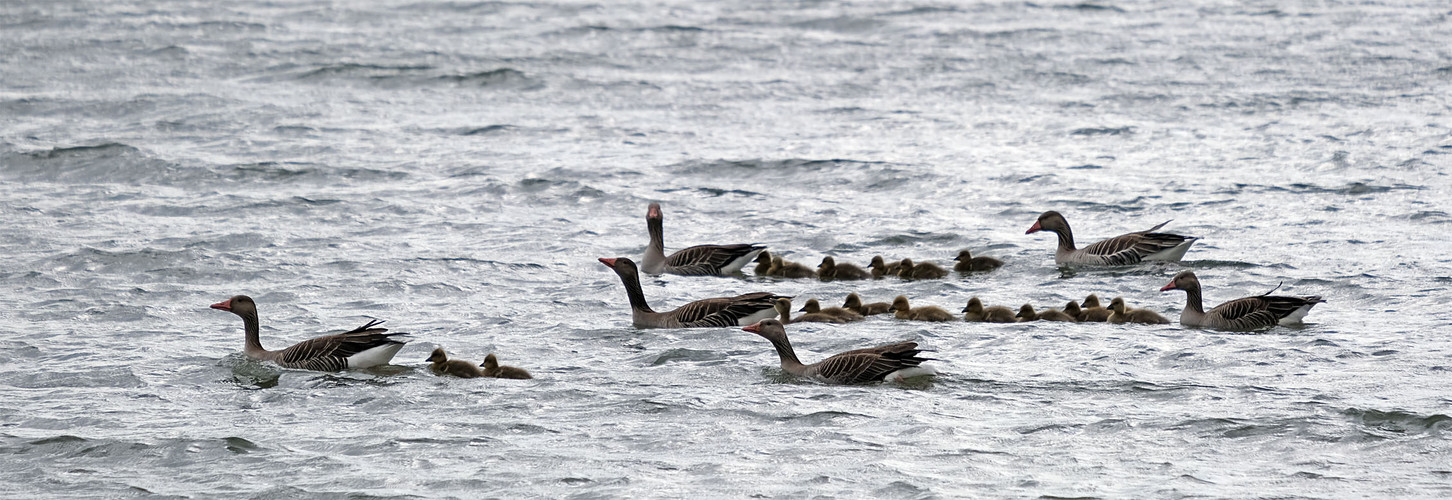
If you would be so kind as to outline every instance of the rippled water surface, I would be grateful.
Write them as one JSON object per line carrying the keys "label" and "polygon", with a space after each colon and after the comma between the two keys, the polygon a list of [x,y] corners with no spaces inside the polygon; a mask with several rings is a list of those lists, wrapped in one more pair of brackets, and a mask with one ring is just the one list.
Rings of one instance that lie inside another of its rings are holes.
{"label": "rippled water surface", "polygon": [[[0,479],[3,497],[355,498],[958,497],[1444,497],[1452,495],[1452,396],[1448,396],[1452,217],[1452,8],[1441,2],[611,2],[399,2],[16,1],[0,3]],[[646,277],[645,294],[659,309],[709,297],[764,290],[837,304],[852,290],[875,302],[899,295],[956,310],[974,294],[993,304],[1057,306],[1092,292],[1176,316],[1185,295],[1157,291],[1180,269],[1195,270],[1211,303],[1268,291],[1326,297],[1302,326],[1243,336],[1171,326],[912,324],[881,318],[844,326],[789,326],[804,359],[907,338],[934,350],[937,379],[913,385],[825,386],[784,377],[767,341],[737,329],[634,330],[619,280],[595,258],[642,254],[645,205],[663,203],[667,246],[758,241],[790,259],[814,265],[825,254],[863,266],[874,255],[949,263],[960,248],[1005,259],[1007,267],[990,274],[927,281],[821,282],[767,278]],[[241,321],[206,306],[242,292],[258,300],[267,347],[379,320],[416,337],[387,368],[331,374],[282,370],[243,359]],[[1055,268],[1049,234],[1022,234],[1045,209],[1063,211],[1083,242],[1156,225],[1203,238],[1181,262],[1104,270]],[[475,362],[490,352],[537,375],[533,381],[438,379],[422,361],[435,345]]]}

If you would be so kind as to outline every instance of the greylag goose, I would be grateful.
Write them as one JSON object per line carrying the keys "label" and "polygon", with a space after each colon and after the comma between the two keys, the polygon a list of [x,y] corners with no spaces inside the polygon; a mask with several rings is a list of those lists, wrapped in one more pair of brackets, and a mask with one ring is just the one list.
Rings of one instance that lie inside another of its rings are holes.
{"label": "greylag goose", "polygon": [[1020,309],[1016,316],[1020,322],[1044,321],[1065,322],[1076,322],[1076,319],[1061,311],[1050,309],[1043,311],[1042,313],[1035,311],[1031,304],[1025,303]]}
{"label": "greylag goose", "polygon": [[1249,330],[1273,327],[1277,325],[1293,325],[1299,323],[1315,304],[1325,302],[1320,296],[1273,296],[1266,294],[1232,300],[1219,305],[1209,311],[1204,311],[1202,305],[1201,286],[1195,274],[1190,271],[1182,271],[1160,290],[1184,290],[1187,295],[1187,304],[1180,317],[1180,325],[1228,330]]}
{"label": "greylag goose", "polygon": [[946,277],[948,272],[939,266],[930,262],[915,263],[910,259],[903,259],[900,264],[899,277],[906,280],[933,279],[940,279]]}
{"label": "greylag goose", "polygon": [[871,271],[871,277],[874,279],[881,279],[888,275],[897,276],[900,270],[901,265],[901,261],[897,261],[890,263],[886,263],[881,255],[875,255],[872,259],[868,267]]}
{"label": "greylag goose", "polygon": [[473,363],[463,360],[449,359],[442,348],[435,348],[426,360],[430,362],[430,371],[436,375],[445,375],[463,378],[474,378],[486,376],[484,371]]}
{"label": "greylag goose", "polygon": [[533,379],[527,370],[521,368],[510,366],[504,366],[499,364],[496,356],[492,352],[486,356],[484,361],[483,374],[487,377],[513,379]]}
{"label": "greylag goose", "polygon": [[902,320],[923,321],[942,322],[953,321],[957,319],[954,315],[936,306],[929,306],[917,308],[911,308],[907,297],[903,296],[898,296],[894,300],[890,309],[894,314],[896,318]]}
{"label": "greylag goose", "polygon": [[1003,265],[1002,261],[996,258],[980,256],[981,257],[973,257],[968,249],[960,251],[955,260],[954,271],[965,273],[972,272],[983,272],[995,270]]}
{"label": "greylag goose", "polygon": [[1154,324],[1166,324],[1170,323],[1168,319],[1153,311],[1146,309],[1131,309],[1127,308],[1124,300],[1120,297],[1115,297],[1111,302],[1109,308],[1111,314],[1107,320],[1108,323],[1118,324],[1127,323]]}
{"label": "greylag goose", "polygon": [[837,354],[819,362],[808,365],[801,363],[793,349],[782,324],[778,321],[768,319],[746,327],[742,330],[754,333],[770,341],[778,353],[782,370],[790,374],[832,384],[853,384],[880,381],[900,381],[909,378],[936,374],[935,370],[919,365],[932,359],[917,356],[921,351],[915,342],[901,342],[872,348],[853,350]]}
{"label": "greylag goose", "polygon": [[1072,300],[1067,303],[1063,309],[1063,312],[1074,318],[1077,322],[1079,319],[1082,314],[1082,310],[1078,302]]}
{"label": "greylag goose", "polygon": [[806,301],[801,311],[805,312],[809,314],[816,313],[825,314],[842,318],[848,322],[864,320],[864,316],[854,311],[838,307],[822,308],[817,300],[813,298]]}
{"label": "greylag goose", "polygon": [[754,269],[754,273],[759,276],[769,275],[773,262],[772,257],[768,251],[764,250],[756,256],[755,262],[757,263]]}
{"label": "greylag goose", "polygon": [[771,276],[778,276],[792,279],[809,278],[817,278],[817,271],[800,263],[786,261],[780,256],[771,256],[772,265],[767,274]]}
{"label": "greylag goose", "polygon": [[272,362],[284,368],[323,371],[335,371],[373,367],[387,364],[404,345],[406,333],[385,333],[387,329],[375,327],[383,321],[373,320],[362,326],[344,333],[322,336],[303,341],[281,350],[271,351],[261,347],[259,336],[259,322],[255,301],[246,295],[237,295],[227,300],[211,305],[210,308],[231,312],[244,320],[244,354],[251,359]]}
{"label": "greylag goose", "polygon": [[1096,294],[1090,294],[1084,300],[1081,305],[1081,311],[1077,318],[1081,322],[1106,322],[1112,312],[1102,306],[1099,299]]}
{"label": "greylag goose", "polygon": [[1015,313],[1011,310],[1002,306],[997,306],[985,307],[979,298],[975,296],[969,299],[966,306],[963,310],[965,314],[964,319],[969,322],[1012,323],[1017,321]]}
{"label": "greylag goose", "polygon": [[1130,265],[1145,260],[1179,261],[1190,247],[1198,238],[1165,233],[1153,233],[1169,222],[1162,223],[1144,231],[1125,234],[1091,244],[1081,249],[1076,249],[1072,232],[1065,218],[1056,211],[1047,211],[1024,234],[1031,234],[1042,230],[1054,232],[1058,238],[1058,247],[1055,253],[1055,262],[1059,265],[1086,265],[1109,266]]}
{"label": "greylag goose", "polygon": [[883,314],[889,312],[891,305],[884,302],[880,302],[863,304],[859,295],[854,292],[848,295],[842,307],[855,312],[864,316]]}
{"label": "greylag goose", "polygon": [[637,328],[672,328],[725,327],[747,325],[774,315],[774,300],[781,297],[765,291],[729,297],[712,298],[693,301],[668,312],[654,312],[646,301],[641,288],[636,264],[627,257],[613,258],[602,258],[598,260],[615,271],[625,286],[632,310],[632,324]]}
{"label": "greylag goose", "polygon": [[650,240],[643,259],[641,267],[647,274],[708,275],[729,275],[739,271],[767,247],[751,244],[699,245],[679,250],[667,257],[664,252],[662,221],[663,217],[658,203],[651,203],[648,208],[647,219]]}
{"label": "greylag goose", "polygon": [[806,322],[839,324],[848,322],[847,318],[818,313],[809,313],[801,315],[795,318],[791,318],[791,299],[784,297],[776,300],[775,309],[780,318],[780,322],[786,324]]}
{"label": "greylag goose", "polygon": [[848,263],[837,264],[832,256],[825,256],[819,265],[817,271],[819,277],[822,281],[841,280],[862,280],[872,278],[870,273],[855,265]]}

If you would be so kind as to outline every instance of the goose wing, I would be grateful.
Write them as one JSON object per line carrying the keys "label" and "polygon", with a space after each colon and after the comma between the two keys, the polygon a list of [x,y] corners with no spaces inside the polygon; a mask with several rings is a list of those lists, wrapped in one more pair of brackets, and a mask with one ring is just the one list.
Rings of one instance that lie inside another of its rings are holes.
{"label": "goose wing", "polygon": [[752,253],[765,248],[764,246],[745,244],[732,244],[728,245],[697,245],[680,250],[667,257],[665,265],[672,269],[673,274],[692,275],[706,275],[719,274],[722,269],[737,260]]}
{"label": "goose wing", "polygon": [[322,371],[339,371],[348,367],[348,357],[383,345],[404,343],[392,337],[406,335],[405,333],[388,334],[386,328],[375,328],[382,320],[371,320],[366,324],[353,330],[338,334],[318,337],[298,343],[279,352],[276,361],[282,367]]}

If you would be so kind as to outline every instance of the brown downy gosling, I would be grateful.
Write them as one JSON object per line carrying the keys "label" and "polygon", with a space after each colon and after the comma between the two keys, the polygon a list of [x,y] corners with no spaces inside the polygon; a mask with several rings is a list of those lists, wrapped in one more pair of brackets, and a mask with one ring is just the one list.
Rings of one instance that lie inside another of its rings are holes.
{"label": "brown downy gosling", "polygon": [[486,356],[484,363],[483,372],[486,377],[513,379],[532,379],[532,376],[526,370],[517,367],[500,365],[495,355],[491,353]]}
{"label": "brown downy gosling", "polygon": [[1039,321],[1077,322],[1076,319],[1061,311],[1049,309],[1041,313],[1035,311],[1031,304],[1024,304],[1020,309],[1016,317],[1022,322]]}
{"label": "brown downy gosling", "polygon": [[1078,319],[1082,313],[1082,309],[1080,307],[1078,302],[1071,300],[1064,306],[1063,312],[1073,317],[1078,321]]}
{"label": "brown downy gosling", "polygon": [[1115,297],[1111,302],[1109,308],[1112,312],[1107,321],[1114,324],[1129,323],[1152,324],[1168,324],[1169,320],[1156,312],[1146,309],[1127,309],[1124,300],[1120,297]]}
{"label": "brown downy gosling", "polygon": [[757,257],[755,261],[757,263],[754,269],[755,274],[759,276],[769,275],[772,267],[773,261],[772,257],[767,250],[763,250]]}
{"label": "brown downy gosling", "polygon": [[948,272],[939,266],[930,262],[915,263],[910,259],[903,259],[901,262],[901,267],[899,271],[899,277],[908,280],[931,279],[940,279],[946,277]]}
{"label": "brown downy gosling", "polygon": [[884,302],[880,302],[863,304],[859,295],[855,293],[849,293],[844,303],[843,308],[854,311],[864,316],[883,314],[889,312],[891,305]]}
{"label": "brown downy gosling", "polygon": [[799,263],[785,261],[781,256],[772,256],[772,266],[768,274],[772,276],[778,276],[792,279],[811,278],[816,278],[816,271],[806,266]]}
{"label": "brown downy gosling", "polygon": [[427,361],[431,362],[430,369],[435,375],[447,375],[462,378],[474,378],[487,376],[483,370],[473,363],[462,360],[450,360],[443,349],[440,347],[433,350]]}
{"label": "brown downy gosling", "polygon": [[855,265],[848,263],[837,264],[832,256],[825,256],[819,265],[817,270],[819,278],[823,281],[840,280],[862,280],[871,278],[871,274],[859,267]]}
{"label": "brown downy gosling", "polygon": [[966,306],[963,310],[965,320],[971,322],[1012,323],[1017,321],[1015,314],[1012,310],[1002,306],[997,306],[985,307],[979,298],[975,296],[968,301]]}
{"label": "brown downy gosling", "polygon": [[810,313],[801,315],[796,318],[791,318],[791,299],[784,297],[776,300],[774,307],[780,317],[780,321],[785,324],[805,322],[826,323],[838,324],[848,322],[843,318],[819,313],[815,314]]}
{"label": "brown downy gosling", "polygon": [[947,311],[935,306],[929,306],[917,308],[911,308],[909,304],[908,299],[904,296],[898,296],[893,301],[891,310],[897,319],[906,320],[943,322],[956,320],[956,317]]}
{"label": "brown downy gosling", "polygon": [[822,308],[816,298],[814,298],[807,301],[801,311],[811,314],[816,313],[825,314],[842,318],[849,322],[862,320],[866,318],[857,312],[838,307]]}
{"label": "brown downy gosling", "polygon": [[890,263],[886,263],[881,255],[875,255],[868,266],[871,271],[872,279],[881,279],[887,275],[891,275],[895,276],[899,273],[901,265],[901,261],[897,261]]}
{"label": "brown downy gosling", "polygon": [[1096,294],[1090,294],[1084,300],[1081,305],[1081,312],[1077,319],[1082,322],[1106,322],[1111,312],[1100,305],[1099,299]]}
{"label": "brown downy gosling", "polygon": [[960,251],[955,260],[954,270],[958,272],[983,272],[995,270],[1003,265],[1003,261],[990,257],[973,257],[969,251],[965,249]]}

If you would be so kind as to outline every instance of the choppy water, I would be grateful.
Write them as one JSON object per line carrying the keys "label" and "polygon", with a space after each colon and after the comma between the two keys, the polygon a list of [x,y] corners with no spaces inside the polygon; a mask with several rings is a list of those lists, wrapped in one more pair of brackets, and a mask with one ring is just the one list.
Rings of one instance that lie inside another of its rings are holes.
{"label": "choppy water", "polygon": [[[0,2],[0,466],[4,497],[876,497],[1444,497],[1452,494],[1448,229],[1452,158],[1452,11],[1444,2],[868,3],[813,2],[409,2]],[[762,290],[839,302],[847,292],[958,308],[972,294],[997,304],[1058,305],[1091,292],[1174,314],[1184,296],[1156,291],[1179,269],[1195,269],[1212,304],[1284,284],[1283,293],[1325,295],[1306,326],[1238,336],[1171,326],[907,324],[884,319],[838,327],[791,327],[803,358],[909,338],[935,350],[940,377],[927,386],[828,387],[783,378],[767,342],[740,330],[633,330],[618,279],[595,258],[642,254],[648,201],[664,203],[667,246],[754,241],[812,265],[825,254],[864,265],[873,254],[948,262],[960,247],[1009,261],[998,273],[939,281],[846,283],[662,276],[645,280],[647,297],[666,308],[697,298]],[[241,359],[241,321],[206,306],[240,292],[257,298],[269,347],[379,319],[417,336],[388,369],[334,374],[283,371]],[[1174,220],[1169,229],[1204,238],[1181,264],[1064,273],[1052,265],[1052,236],[1022,232],[1046,209],[1064,211],[1083,242]],[[476,362],[489,352],[536,373],[535,381],[437,379],[421,368],[435,344]]]}

